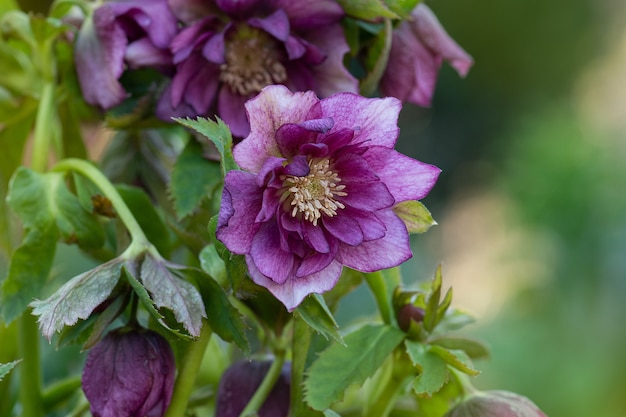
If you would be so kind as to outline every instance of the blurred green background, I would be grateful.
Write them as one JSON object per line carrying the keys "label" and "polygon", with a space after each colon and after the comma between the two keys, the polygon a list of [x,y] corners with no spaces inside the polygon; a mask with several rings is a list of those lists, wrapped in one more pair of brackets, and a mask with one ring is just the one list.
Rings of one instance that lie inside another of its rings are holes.
{"label": "blurred green background", "polygon": [[450,68],[444,65],[432,109],[405,106],[400,122],[402,131],[399,150],[444,169],[440,181],[425,202],[440,225],[414,240],[415,258],[404,267],[405,276],[429,280],[439,262],[443,263],[444,283],[454,286],[456,306],[473,312],[479,321],[467,329],[469,334],[481,337],[491,345],[493,358],[478,365],[483,372],[476,383],[482,389],[508,389],[531,397],[550,417],[623,417],[626,412],[626,359],[626,302],[626,147],[626,2],[619,0],[520,1],[504,0],[436,0],[428,3],[451,35],[475,58],[475,65],[464,81]]}

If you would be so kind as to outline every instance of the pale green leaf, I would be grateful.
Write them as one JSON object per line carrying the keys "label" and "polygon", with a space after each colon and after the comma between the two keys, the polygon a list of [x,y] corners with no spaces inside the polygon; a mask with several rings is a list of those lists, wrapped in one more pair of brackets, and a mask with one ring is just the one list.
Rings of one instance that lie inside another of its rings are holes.
{"label": "pale green leaf", "polygon": [[328,308],[322,296],[318,294],[312,294],[305,298],[295,311],[309,326],[328,340],[331,338],[345,346],[345,344],[339,332],[339,328],[332,314]]}
{"label": "pale green leaf", "polygon": [[308,377],[305,381],[306,401],[313,408],[317,410],[325,410],[336,401],[341,399],[345,390],[353,384],[361,384],[368,378],[373,375],[385,360],[404,338],[404,333],[391,326],[385,325],[366,325],[348,335],[344,339],[346,346],[337,343],[333,344],[319,355],[318,359],[313,363],[308,372]]}
{"label": "pale green leaf", "polygon": [[453,367],[469,375],[474,376],[479,374],[480,372],[475,369],[469,356],[462,350],[452,350],[436,345],[431,345],[428,350],[441,358],[447,363]]}
{"label": "pale green leaf", "polygon": [[419,4],[421,0],[384,0],[387,7],[397,14],[403,18],[407,18],[411,13],[414,8]]}
{"label": "pale green leaf", "polygon": [[379,18],[388,18],[395,19],[400,17],[395,13],[381,0],[339,0],[338,2],[341,6],[347,15],[360,19],[373,21]]}
{"label": "pale green leaf", "polygon": [[409,233],[424,233],[432,226],[437,225],[437,222],[433,219],[431,214],[427,208],[419,201],[411,200],[399,203],[392,208],[394,212],[405,224]]}
{"label": "pale green leaf", "polygon": [[0,382],[18,363],[22,360],[17,360],[4,364],[0,364]]}
{"label": "pale green leaf", "polygon": [[464,350],[470,358],[475,359],[486,358],[490,356],[489,348],[482,342],[473,338],[456,336],[443,336],[428,340],[430,344],[437,345],[450,350]]}
{"label": "pale green leaf", "polygon": [[221,285],[225,287],[228,279],[227,277],[226,266],[224,262],[217,252],[217,250],[214,244],[209,244],[203,248],[199,255],[200,262],[202,270],[206,272]]}
{"label": "pale green leaf", "polygon": [[416,378],[413,384],[413,390],[419,396],[430,397],[441,389],[448,380],[449,376],[449,372],[447,367],[447,363],[439,356],[429,350],[427,345],[406,339],[405,342],[405,347],[408,354],[415,367],[420,371],[420,375]]}

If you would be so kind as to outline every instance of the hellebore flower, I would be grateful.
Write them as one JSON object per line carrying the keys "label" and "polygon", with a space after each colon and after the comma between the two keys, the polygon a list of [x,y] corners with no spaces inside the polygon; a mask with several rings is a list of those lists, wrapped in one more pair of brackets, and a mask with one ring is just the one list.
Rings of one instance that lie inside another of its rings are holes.
{"label": "hellebore flower", "polygon": [[192,19],[200,14],[201,18],[192,22],[174,38],[171,48],[177,69],[172,81],[164,93],[157,107],[157,115],[166,120],[174,116],[179,117],[216,114],[226,122],[235,136],[244,137],[250,130],[243,107],[245,102],[270,84],[283,84],[295,91],[314,90],[320,97],[343,91],[358,92],[358,81],[343,67],[343,56],[349,50],[339,21],[343,15],[342,8],[333,0],[319,0],[312,2],[305,0],[217,0],[218,13],[209,12],[211,4],[206,4],[203,11],[194,13],[194,6],[202,7],[193,0],[170,0],[173,10],[183,19]]}
{"label": "hellebore flower", "polygon": [[[216,405],[216,417],[238,417],[261,384],[271,365],[272,361],[254,361],[242,360],[233,364],[223,373],[218,387]],[[290,401],[290,382],[291,362],[286,362],[283,367],[276,383],[258,412],[258,417],[287,417],[289,413]]]}
{"label": "hellebore flower", "polygon": [[127,94],[118,80],[126,68],[152,67],[160,68],[172,65],[169,49],[170,42],[178,30],[177,20],[168,7],[166,0],[120,0],[103,2],[84,22],[78,36],[75,49],[75,63],[84,98],[88,103],[107,109],[119,104],[126,98]]}
{"label": "hellebore flower", "polygon": [[175,376],[175,364],[173,352],[165,338],[153,331],[121,329],[111,332],[89,351],[82,376],[82,387],[91,407],[91,412],[94,417],[162,417],[170,404]]}
{"label": "hellebore flower", "polygon": [[435,88],[439,70],[443,60],[448,61],[461,77],[465,77],[473,64],[473,60],[447,33],[431,10],[421,2],[413,11],[410,17],[405,21],[394,31],[388,64],[380,84],[380,90],[385,95],[397,97],[404,102],[409,102],[422,106],[430,106]]}
{"label": "hellebore flower", "polygon": [[448,412],[444,417],[547,417],[532,401],[525,397],[508,391],[486,391],[484,392],[477,392],[472,394]]}
{"label": "hellebore flower", "polygon": [[245,106],[250,119],[251,133],[234,148],[234,159],[244,171],[230,171],[226,177],[216,236],[233,252],[245,255],[249,272],[254,282],[265,287],[291,311],[310,293],[327,291],[337,283],[343,265],[362,271],[369,272],[396,266],[412,256],[407,228],[392,209],[397,203],[424,198],[435,183],[440,171],[437,167],[414,160],[393,150],[398,135],[397,118],[402,104],[395,98],[369,99],[350,93],[341,93],[319,100],[312,91],[291,93],[285,86],[268,86]]}

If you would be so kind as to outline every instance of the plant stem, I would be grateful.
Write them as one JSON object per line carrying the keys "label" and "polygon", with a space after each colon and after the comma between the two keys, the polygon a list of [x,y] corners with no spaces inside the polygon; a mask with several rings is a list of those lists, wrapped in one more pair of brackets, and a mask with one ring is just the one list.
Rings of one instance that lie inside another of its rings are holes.
{"label": "plant stem", "polygon": [[54,82],[48,82],[43,87],[35,121],[34,134],[31,162],[31,168],[36,171],[42,172],[46,169],[50,153],[50,142],[51,128],[54,109],[55,91],[55,86]]}
{"label": "plant stem", "polygon": [[212,330],[206,321],[207,320],[203,320],[203,326],[199,338],[194,341],[186,342],[186,351],[179,365],[179,370],[170,404],[164,417],[184,417],[196,380],[198,374],[200,370],[203,357],[212,335]]}
{"label": "plant stem", "polygon": [[22,407],[22,417],[43,417],[42,384],[41,368],[39,346],[39,333],[36,319],[28,310],[19,318],[19,348],[22,359],[20,365],[20,400]]}
{"label": "plant stem", "polygon": [[70,171],[76,171],[90,180],[94,183],[111,202],[116,211],[117,215],[124,224],[131,236],[133,243],[147,246],[151,246],[148,240],[136,219],[118,192],[109,180],[105,177],[103,173],[90,163],[84,160],[73,158],[68,158],[59,162],[53,167],[53,171],[65,172]]}
{"label": "plant stem", "polygon": [[60,403],[71,397],[75,392],[75,391],[81,387],[81,376],[79,375],[67,378],[47,387],[43,393],[43,402],[44,408],[48,411],[52,409]]}
{"label": "plant stem", "polygon": [[363,417],[387,417],[391,411],[397,398],[404,389],[409,381],[408,376],[393,376],[387,383],[372,406],[364,411]]}
{"label": "plant stem", "polygon": [[294,325],[292,345],[292,364],[290,402],[290,415],[301,417],[316,417],[322,414],[313,410],[307,406],[304,399],[303,386],[305,367],[312,336],[312,330],[297,314],[293,318]]}
{"label": "plant stem", "polygon": [[393,315],[390,296],[390,292],[382,272],[379,271],[365,274],[366,281],[374,297],[380,313],[383,320],[386,324],[390,324]]}
{"label": "plant stem", "polygon": [[261,384],[257,389],[255,393],[239,416],[241,417],[252,417],[257,416],[258,411],[261,407],[267,398],[279,377],[283,367],[285,359],[285,350],[281,351],[275,352],[275,357],[270,368],[264,378]]}

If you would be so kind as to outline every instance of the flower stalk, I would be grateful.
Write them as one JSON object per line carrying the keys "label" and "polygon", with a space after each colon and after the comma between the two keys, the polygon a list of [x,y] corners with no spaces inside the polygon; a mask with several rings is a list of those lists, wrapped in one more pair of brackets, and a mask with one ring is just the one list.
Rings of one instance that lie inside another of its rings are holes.
{"label": "flower stalk", "polygon": [[262,382],[240,415],[240,417],[253,417],[258,415],[257,413],[267,398],[280,376],[285,360],[286,351],[282,349],[274,352],[275,356],[270,368],[267,373]]}

